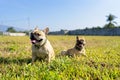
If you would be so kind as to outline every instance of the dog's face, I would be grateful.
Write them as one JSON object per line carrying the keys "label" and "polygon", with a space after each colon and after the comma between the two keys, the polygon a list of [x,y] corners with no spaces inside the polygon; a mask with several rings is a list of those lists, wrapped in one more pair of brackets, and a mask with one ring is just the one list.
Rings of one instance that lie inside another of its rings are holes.
{"label": "dog's face", "polygon": [[81,40],[77,35],[76,40],[76,46],[75,44],[76,49],[81,50],[82,50],[85,45],[85,40],[81,38]]}
{"label": "dog's face", "polygon": [[38,45],[42,45],[45,41],[46,39],[46,35],[49,31],[49,28],[43,29],[45,30],[40,30],[37,28],[35,28],[31,33],[30,37],[32,44]]}

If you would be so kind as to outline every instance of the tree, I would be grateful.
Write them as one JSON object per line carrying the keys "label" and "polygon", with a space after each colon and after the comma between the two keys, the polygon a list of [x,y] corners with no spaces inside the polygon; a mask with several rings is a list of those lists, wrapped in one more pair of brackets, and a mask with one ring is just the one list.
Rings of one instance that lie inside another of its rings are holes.
{"label": "tree", "polygon": [[114,22],[116,24],[118,23],[114,21],[115,17],[116,19],[117,17],[111,14],[107,15],[109,16],[105,16],[107,17],[107,21],[110,22],[103,27],[106,28],[114,28],[115,27]]}
{"label": "tree", "polygon": [[10,27],[5,31],[10,32],[16,32],[16,30],[12,27]]}

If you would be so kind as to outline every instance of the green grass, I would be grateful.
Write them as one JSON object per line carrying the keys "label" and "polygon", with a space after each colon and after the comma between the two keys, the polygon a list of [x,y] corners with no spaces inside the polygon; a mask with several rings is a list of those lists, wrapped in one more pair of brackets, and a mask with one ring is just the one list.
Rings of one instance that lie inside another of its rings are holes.
{"label": "green grass", "polygon": [[36,61],[32,66],[31,63],[31,44],[28,36],[22,37],[14,37],[4,36],[0,36],[0,80],[120,80],[120,37],[118,36],[84,36],[84,37],[86,40],[86,55],[87,53],[88,57],[82,57],[84,56],[74,58],[64,57],[60,57],[58,56],[60,52],[60,51],[65,50],[69,48],[72,48],[75,44],[76,39],[75,36],[48,36],[48,38],[54,48],[56,55],[57,56],[55,60],[48,64],[45,62],[40,61]]}

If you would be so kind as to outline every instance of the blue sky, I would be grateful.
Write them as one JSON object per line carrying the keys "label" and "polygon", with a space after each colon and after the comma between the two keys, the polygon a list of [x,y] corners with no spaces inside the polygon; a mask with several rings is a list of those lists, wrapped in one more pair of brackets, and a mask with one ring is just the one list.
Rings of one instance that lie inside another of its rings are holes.
{"label": "blue sky", "polygon": [[49,27],[51,31],[54,31],[62,29],[66,29],[70,30],[77,29],[83,29],[87,27],[100,26],[102,27],[103,26],[108,22],[106,22],[106,18],[105,16],[110,14],[110,13],[116,16],[117,17],[115,20],[118,24],[116,25],[120,25],[120,8],[119,10],[120,4],[119,6],[120,0],[0,0],[0,24],[3,25],[16,26],[14,27],[28,28],[32,29],[33,28],[36,26],[40,26],[38,27],[42,29],[45,28],[47,26]]}

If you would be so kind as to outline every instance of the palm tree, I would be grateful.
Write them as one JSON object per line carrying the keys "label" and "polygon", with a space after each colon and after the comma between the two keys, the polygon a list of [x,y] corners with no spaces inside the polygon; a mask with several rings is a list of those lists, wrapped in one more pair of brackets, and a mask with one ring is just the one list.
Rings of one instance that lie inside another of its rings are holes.
{"label": "palm tree", "polygon": [[107,17],[107,20],[109,23],[103,27],[106,28],[114,28],[115,27],[114,22],[116,24],[118,23],[114,21],[115,17],[116,19],[117,17],[111,14],[107,15],[109,16],[105,16]]}

